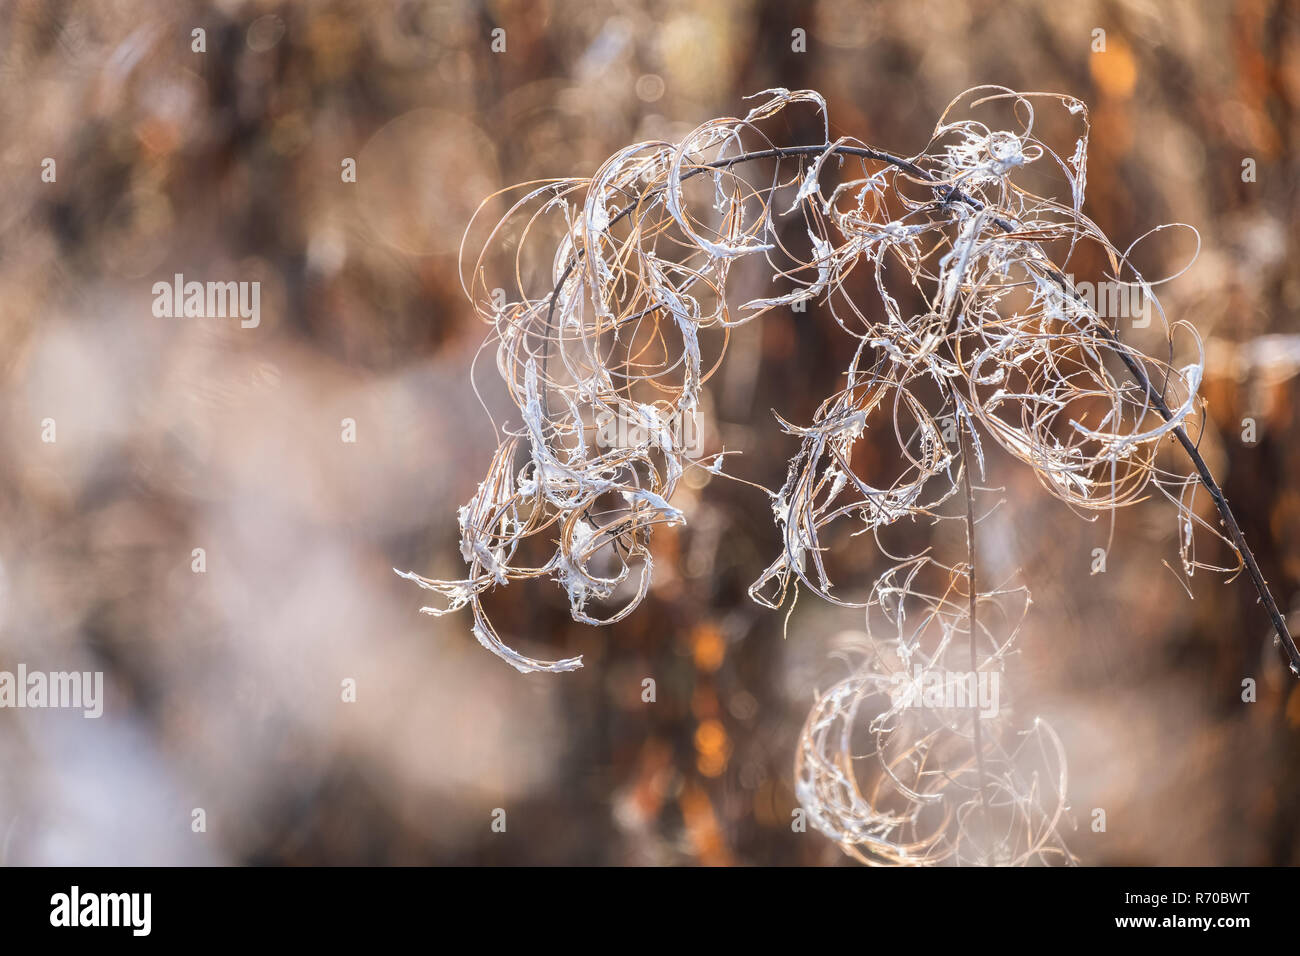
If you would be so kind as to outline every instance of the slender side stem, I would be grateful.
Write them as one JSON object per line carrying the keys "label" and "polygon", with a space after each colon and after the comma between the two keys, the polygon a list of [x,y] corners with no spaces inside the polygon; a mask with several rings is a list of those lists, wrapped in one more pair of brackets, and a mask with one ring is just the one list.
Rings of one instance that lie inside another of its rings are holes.
{"label": "slender side stem", "polygon": [[[1289,660],[1292,671],[1300,677],[1300,652],[1274,599],[1250,548],[1221,489],[1185,428],[1179,423],[1172,432],[1197,471],[1199,481],[1207,490],[1272,622],[1275,632]],[[844,145],[821,144],[808,146],[777,147],[745,153],[692,167],[681,174],[682,181],[704,172],[758,160],[814,156],[830,151],[889,164],[941,192],[943,202],[963,204],[977,211],[985,210],[985,204],[955,187],[944,183],[935,175],[912,161],[881,150]],[[1141,363],[1114,330],[1101,324],[1102,333],[1113,346],[1130,374],[1165,421],[1172,420],[1172,412],[1155,388]],[[550,298],[547,321],[548,330],[554,326],[554,312],[559,293],[586,251],[579,248],[558,281]],[[1085,301],[1060,271],[1051,270],[1048,275],[1069,295],[1077,301]],[[610,218],[611,226],[630,215],[644,198],[664,187],[654,187]],[[1018,224],[996,215],[992,221],[1006,233],[1015,232]]]}

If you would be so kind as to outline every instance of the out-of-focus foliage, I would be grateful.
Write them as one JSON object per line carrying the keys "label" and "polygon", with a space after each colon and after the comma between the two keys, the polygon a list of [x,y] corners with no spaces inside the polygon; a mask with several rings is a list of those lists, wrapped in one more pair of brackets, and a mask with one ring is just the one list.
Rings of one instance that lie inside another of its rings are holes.
{"label": "out-of-focus foliage", "polygon": [[[460,288],[455,250],[481,198],[515,181],[590,173],[618,147],[644,139],[674,140],[761,88],[820,89],[841,133],[912,155],[955,93],[982,82],[1073,95],[1092,109],[1086,213],[1121,248],[1159,222],[1191,222],[1204,240],[1196,267],[1160,291],[1167,315],[1193,323],[1207,343],[1203,443],[1285,609],[1300,586],[1297,384],[1297,159],[1300,17],[1288,3],[819,3],[282,4],[13,3],[0,12],[0,417],[0,668],[104,669],[110,692],[104,719],[0,709],[0,860],[7,862],[248,861],[734,863],[837,862],[838,850],[814,832],[794,832],[791,754],[813,696],[849,673],[826,652],[860,643],[861,616],[802,601],[789,617],[754,607],[744,592],[780,548],[765,495],[693,470],[672,499],[690,525],[655,530],[655,578],[640,612],[603,630],[571,621],[568,595],[538,581],[488,599],[494,623],[532,657],[584,657],[581,672],[521,676],[483,652],[456,619],[421,619],[393,565],[443,579],[458,574],[456,506],[470,499],[496,444],[466,373],[484,334]],[[1195,601],[1161,564],[1178,540],[1160,502],[1124,512],[1103,574],[1088,573],[1109,528],[1085,524],[993,453],[988,478],[1007,502],[983,524],[982,559],[997,580],[1018,569],[1034,593],[1015,660],[1017,709],[1051,720],[1071,760],[1072,849],[1084,863],[1296,863],[1300,708],[1247,582],[1194,581]],[[827,314],[774,309],[733,334],[727,364],[700,393],[714,443],[746,450],[729,471],[777,488],[796,445],[772,420],[809,421],[852,355]],[[261,323],[154,317],[151,286],[179,272],[188,279],[261,281]],[[1143,273],[1176,273],[1193,253],[1181,233],[1143,243]],[[841,568],[845,580],[871,581],[886,563],[867,541]],[[948,545],[961,528],[916,526],[907,546]],[[862,448],[858,471],[891,468],[892,442]],[[764,273],[733,276],[748,299],[773,295]],[[480,369],[485,400],[503,415],[509,408]],[[1240,703],[1243,678],[1258,680],[1259,703]],[[1091,808],[1107,809],[1108,832],[1090,831]],[[192,808],[206,809],[208,833],[191,833]],[[357,703],[340,701],[340,682],[357,681]],[[493,808],[507,810],[507,832],[491,832]],[[339,441],[342,419],[356,421],[357,442]],[[813,143],[820,130],[791,126],[788,136]],[[45,418],[57,421],[58,442],[40,441]],[[357,183],[340,179],[343,159],[356,160]],[[44,158],[57,161],[57,181],[41,181]]]}

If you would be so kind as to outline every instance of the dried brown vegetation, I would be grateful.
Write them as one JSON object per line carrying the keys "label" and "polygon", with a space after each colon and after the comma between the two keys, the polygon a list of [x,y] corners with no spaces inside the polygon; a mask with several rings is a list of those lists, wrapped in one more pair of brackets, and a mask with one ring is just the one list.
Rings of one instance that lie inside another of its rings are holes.
{"label": "dried brown vegetation", "polygon": [[[765,490],[784,546],[749,590],[757,603],[781,608],[800,586],[837,605],[865,609],[870,641],[859,669],[817,700],[802,737],[796,767],[798,797],[814,823],[856,856],[872,862],[1053,862],[1072,859],[1056,831],[1066,809],[1064,755],[1055,734],[1041,720],[1017,728],[999,711],[981,718],[973,705],[922,707],[898,688],[922,673],[1001,673],[1029,596],[1010,582],[980,587],[974,555],[988,442],[1031,468],[1044,488],[1087,519],[1159,495],[1175,505],[1182,570],[1249,571],[1295,669],[1300,657],[1230,510],[1196,448],[1204,351],[1194,326],[1165,317],[1154,288],[1171,277],[1142,276],[1128,247],[1115,246],[1084,213],[1089,127],[1086,107],[1074,97],[983,87],[954,99],[919,154],[903,158],[845,136],[832,140],[824,99],[814,91],[765,90],[746,116],[706,121],[679,142],[642,142],[615,153],[589,178],[534,182],[506,192],[510,206],[476,254],[463,259],[463,287],[491,329],[487,343],[522,421],[515,428],[497,426],[501,442],[487,476],[458,517],[468,576],[450,581],[403,574],[443,598],[432,615],[469,608],[478,641],[522,671],[572,671],[582,659],[543,661],[522,655],[499,636],[483,609],[482,595],[516,579],[550,577],[566,590],[573,619],[597,625],[622,620],[644,599],[653,573],[649,540],[655,527],[688,520],[670,500],[688,468],[727,477],[727,447],[701,459],[688,441],[705,382],[723,359],[730,330],[777,308],[836,323],[855,343],[852,360],[809,423],[777,422],[801,443],[782,487]],[[1068,273],[1086,245],[1108,265],[1102,281],[1147,303],[1165,331],[1166,358],[1143,354],[1123,342],[1103,303],[1079,294]],[[832,581],[828,556],[866,534],[894,563],[866,595]],[[914,520],[964,522],[968,549],[958,558],[900,552],[889,533]],[[824,136],[814,145],[781,143],[773,120],[792,108],[818,111]],[[866,432],[893,437],[896,453],[888,473],[857,467],[854,451]],[[1075,127],[1067,151],[1040,139],[1037,110],[1063,110]],[[737,296],[735,279],[758,263],[778,288],[767,296]],[[865,303],[845,291],[852,271],[866,270],[877,295]],[[774,224],[783,217],[801,218],[807,244],[783,242]],[[873,747],[864,755],[853,744],[856,719],[866,717]],[[512,251],[509,280],[489,278],[500,247]],[[530,538],[553,544],[541,563],[522,558]],[[1205,519],[1195,499],[1209,493],[1221,522]],[[1035,192],[1022,185],[1029,168],[1044,169]],[[1204,557],[1206,536],[1219,542],[1222,559]],[[927,307],[911,313],[898,304],[917,294]],[[625,424],[611,442],[601,426],[607,420]],[[592,602],[615,602],[616,610],[597,615]]]}

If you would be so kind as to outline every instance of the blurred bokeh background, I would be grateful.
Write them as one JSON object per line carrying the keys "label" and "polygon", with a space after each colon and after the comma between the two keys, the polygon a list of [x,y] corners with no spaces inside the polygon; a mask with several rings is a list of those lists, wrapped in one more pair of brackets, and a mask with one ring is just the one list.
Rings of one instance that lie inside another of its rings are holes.
{"label": "blurred bokeh background", "polygon": [[[743,113],[742,96],[773,86],[819,89],[829,101],[832,129],[904,154],[920,150],[948,100],[980,82],[1074,94],[1093,110],[1087,212],[1121,248],[1159,222],[1190,222],[1204,243],[1196,267],[1161,291],[1169,316],[1191,320],[1208,342],[1206,450],[1285,610],[1300,598],[1300,200],[1300,8],[1287,0],[870,3],[857,0],[303,3],[8,0],[0,15],[0,669],[104,670],[106,715],[0,709],[0,863],[230,863],[839,864],[845,859],[821,834],[791,830],[793,745],[814,694],[845,672],[831,652],[851,642],[860,617],[802,600],[790,621],[752,605],[744,590],[778,548],[766,500],[744,485],[715,481],[682,489],[689,527],[656,532],[657,577],[648,602],[626,622],[601,630],[570,622],[565,595],[551,583],[513,584],[490,605],[503,636],[532,656],[586,655],[580,672],[521,676],[475,643],[464,617],[421,617],[422,594],[390,568],[459,577],[455,512],[480,481],[495,445],[467,372],[484,331],[458,286],[456,244],[480,199],[506,184],[590,173],[616,148],[639,139],[678,137],[706,118]],[[1087,864],[1300,864],[1300,686],[1285,675],[1248,582],[1197,575],[1191,600],[1162,560],[1177,564],[1172,510],[1156,501],[1123,512],[1106,574],[1088,573],[1108,528],[1082,522],[995,455],[990,478],[1008,500],[985,527],[1000,566],[1021,568],[1035,599],[1008,691],[1019,711],[1055,725],[1070,755],[1071,849]],[[768,315],[736,335],[727,367],[709,385],[710,415],[747,478],[778,486],[793,448],[770,414],[806,421],[845,362],[845,339],[815,313]],[[261,321],[155,318],[151,286],[173,277],[261,282]],[[1143,265],[1182,267],[1188,248],[1171,241]],[[883,565],[864,543],[862,582]],[[1258,702],[1242,704],[1243,678],[1258,681]],[[342,159],[356,159],[357,183],[341,181]],[[656,679],[657,701],[641,702],[642,678]],[[1092,832],[1091,809],[1106,809],[1107,832]],[[341,442],[342,419],[356,420],[357,442]],[[506,833],[491,831],[493,809],[507,811]],[[356,680],[356,703],[340,700],[343,680]],[[1257,422],[1257,442],[1243,442],[1243,418]],[[206,811],[206,832],[192,832],[193,808]],[[792,30],[806,30],[807,52],[792,50]]]}

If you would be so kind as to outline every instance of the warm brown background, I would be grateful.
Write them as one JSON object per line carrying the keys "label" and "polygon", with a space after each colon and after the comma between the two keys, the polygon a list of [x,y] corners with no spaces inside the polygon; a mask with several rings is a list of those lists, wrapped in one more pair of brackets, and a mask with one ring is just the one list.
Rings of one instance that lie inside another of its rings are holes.
{"label": "warm brown background", "polygon": [[[503,633],[536,656],[587,655],[578,674],[521,676],[477,646],[464,619],[418,616],[422,595],[389,567],[459,576],[454,516],[489,462],[492,435],[468,385],[468,362],[483,332],[458,287],[454,251],[467,218],[487,192],[527,178],[590,173],[615,148],[638,139],[675,137],[707,118],[743,112],[742,95],[774,86],[818,88],[829,99],[833,129],[905,154],[922,148],[941,108],[978,82],[1077,94],[1094,110],[1087,213],[1122,246],[1161,221],[1193,223],[1205,243],[1198,265],[1163,295],[1171,317],[1191,319],[1209,343],[1207,448],[1285,609],[1300,595],[1300,426],[1294,411],[1300,365],[1299,179],[1300,9],[1288,2],[679,2],[305,3],[8,2],[0,14],[0,669],[104,669],[110,690],[101,721],[53,711],[0,711],[0,863],[836,863],[844,858],[821,835],[790,832],[792,744],[814,692],[843,671],[828,654],[860,621],[803,600],[783,641],[780,617],[750,605],[743,591],[777,546],[766,502],[740,485],[683,489],[689,529],[657,533],[658,577],[650,599],[629,621],[601,631],[571,623],[558,588],[514,586],[492,602]],[[1176,562],[1172,511],[1155,501],[1124,513],[1107,574],[1087,574],[1105,528],[1080,522],[999,457],[992,476],[1010,502],[988,526],[1000,560],[1023,568],[1035,600],[1010,695],[1059,729],[1071,759],[1072,847],[1084,863],[1300,864],[1300,690],[1282,671],[1248,584],[1197,575],[1191,601],[1161,560]],[[745,447],[745,475],[778,485],[794,443],[777,433],[768,409],[805,421],[841,367],[845,342],[812,314],[765,317],[742,334],[710,397],[728,447]],[[150,285],[179,272],[193,279],[262,281],[262,325],[152,317]],[[1152,272],[1187,253],[1174,242],[1153,249]],[[1241,444],[1242,417],[1257,418],[1261,442]],[[358,159],[359,183],[340,183],[341,158]],[[1240,681],[1258,679],[1259,703],[1240,703]],[[341,418],[358,420],[358,444],[340,442]],[[657,678],[658,703],[640,703],[642,677]],[[359,702],[339,702],[342,678],[358,680]],[[863,582],[881,565],[869,549],[858,557]],[[57,184],[39,181],[42,158],[57,159]],[[191,833],[191,808],[207,810],[208,833]],[[507,29],[507,53],[490,53],[489,32]],[[1090,831],[1091,808],[1107,809],[1107,833]],[[488,829],[495,807],[508,810],[507,834]],[[207,550],[207,574],[189,570],[194,547]],[[1242,158],[1257,160],[1258,182],[1241,182]],[[791,52],[793,28],[807,30],[808,53]],[[40,442],[45,417],[57,420],[57,444]],[[190,30],[202,26],[208,52],[191,52]],[[1096,27],[1107,30],[1107,52],[1091,52]]]}

